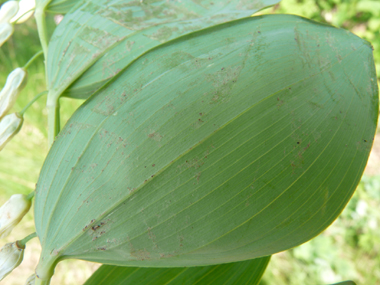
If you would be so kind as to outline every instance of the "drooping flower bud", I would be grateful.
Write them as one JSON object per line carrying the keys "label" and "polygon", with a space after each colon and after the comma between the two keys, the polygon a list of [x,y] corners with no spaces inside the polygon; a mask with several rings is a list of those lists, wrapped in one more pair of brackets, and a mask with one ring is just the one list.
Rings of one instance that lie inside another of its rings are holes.
{"label": "drooping flower bud", "polygon": [[22,126],[23,122],[23,117],[16,113],[12,113],[4,117],[0,122],[0,151],[4,148],[7,143],[18,133]]}
{"label": "drooping flower bud", "polygon": [[13,25],[12,25],[8,23],[0,23],[0,47],[8,40],[13,33],[14,30]]}
{"label": "drooping flower bud", "polygon": [[17,14],[10,20],[11,23],[15,22],[17,24],[23,23],[24,22],[30,18],[33,14],[35,6],[35,0],[20,0],[19,3],[19,10]]}
{"label": "drooping flower bud", "polygon": [[20,246],[18,242],[17,241],[15,242],[6,244],[0,251],[0,281],[2,280],[17,267],[20,265],[23,259],[25,247]]}
{"label": "drooping flower bud", "polygon": [[8,236],[11,231],[21,220],[24,216],[29,210],[31,206],[31,201],[27,199],[25,195],[20,194],[16,194],[11,196],[9,200],[0,208],[0,238],[4,238],[4,237]]}
{"label": "drooping flower bud", "polygon": [[19,2],[17,1],[8,1],[3,4],[0,9],[0,23],[9,23],[14,16],[16,15],[19,10]]}
{"label": "drooping flower bud", "polygon": [[7,114],[7,113],[13,106],[20,92],[26,84],[27,72],[22,68],[17,68],[11,72],[8,76],[4,87],[0,92],[0,119]]}
{"label": "drooping flower bud", "polygon": [[26,281],[25,285],[34,285],[35,283],[35,274],[34,274],[30,276],[29,276],[27,280]]}

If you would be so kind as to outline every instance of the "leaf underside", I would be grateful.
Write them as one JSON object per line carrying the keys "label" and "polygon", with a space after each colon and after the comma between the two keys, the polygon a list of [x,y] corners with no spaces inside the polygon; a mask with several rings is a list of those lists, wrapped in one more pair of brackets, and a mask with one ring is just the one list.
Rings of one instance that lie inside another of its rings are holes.
{"label": "leaf underside", "polygon": [[356,285],[356,283],[352,281],[345,281],[341,282],[332,284],[333,285]]}
{"label": "leaf underside", "polygon": [[65,14],[69,12],[72,8],[85,2],[85,0],[51,0],[47,6],[46,8],[46,12],[56,14]]}
{"label": "leaf underside", "polygon": [[348,32],[291,15],[277,15],[248,18],[207,29],[168,43],[142,56],[83,104],[68,122],[53,145],[42,169],[36,192],[35,220],[37,232],[43,248],[42,257],[46,260],[75,258],[115,265],[154,267],[198,266],[246,260],[269,255],[299,245],[320,233],[338,216],[354,192],[366,164],[376,128],[378,112],[377,86],[371,47],[368,43]]}
{"label": "leaf underside", "polygon": [[191,285],[196,284],[200,285],[204,284],[211,285],[231,285],[240,284],[255,285],[259,283],[270,259],[270,256],[247,261],[204,267],[178,268],[140,268],[122,267],[103,265],[88,279],[84,285],[95,285],[99,284],[116,285],[126,285],[130,284],[149,285]]}
{"label": "leaf underside", "polygon": [[[164,43],[168,42],[180,36],[218,24],[249,16],[261,9],[276,4],[280,0],[226,0],[222,1],[206,0],[181,1],[153,0],[113,0],[88,0],[66,15],[55,31],[49,44],[47,67],[48,80],[50,96],[58,97],[62,95],[74,98],[86,99],[124,69],[134,60],[149,50]],[[48,9],[57,6],[68,5],[74,1],[57,0],[50,3]]]}

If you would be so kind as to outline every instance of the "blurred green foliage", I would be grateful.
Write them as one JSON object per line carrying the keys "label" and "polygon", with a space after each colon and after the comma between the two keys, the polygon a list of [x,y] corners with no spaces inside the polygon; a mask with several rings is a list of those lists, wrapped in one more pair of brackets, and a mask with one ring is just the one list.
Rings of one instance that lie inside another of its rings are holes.
{"label": "blurred green foliage", "polygon": [[[311,241],[293,249],[273,256],[261,285],[279,284],[308,285],[329,284],[349,279],[355,280],[358,284],[375,285],[380,284],[380,210],[380,176],[364,176],[354,196],[340,217],[323,233]],[[43,96],[25,113],[25,122],[22,130],[7,146],[0,154],[0,205],[14,193],[28,193],[34,189],[37,178],[47,152],[45,97]],[[380,0],[282,0],[281,4],[262,12],[295,14],[347,29],[371,42],[374,48],[374,53],[379,79],[380,71]],[[4,85],[7,75],[16,67],[24,65],[40,48],[35,21],[32,19],[21,25],[16,25],[14,36],[0,48],[0,87]],[[19,111],[37,94],[46,89],[43,60],[41,56],[29,69],[28,84],[21,94],[13,111]],[[72,100],[62,99],[62,122],[64,123],[82,102]],[[32,231],[32,211],[15,231],[25,230],[25,236]],[[49,23],[50,31],[54,30],[55,25],[51,16]],[[9,284],[18,284],[8,279]],[[75,281],[66,284],[79,284]],[[31,273],[32,267],[25,277]],[[0,245],[7,241],[3,240]]]}

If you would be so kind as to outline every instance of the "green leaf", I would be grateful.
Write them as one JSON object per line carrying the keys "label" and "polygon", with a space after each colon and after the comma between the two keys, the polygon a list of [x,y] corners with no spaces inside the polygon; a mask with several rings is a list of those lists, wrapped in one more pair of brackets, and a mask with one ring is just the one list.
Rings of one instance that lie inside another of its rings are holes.
{"label": "green leaf", "polygon": [[333,285],[356,285],[356,283],[352,281],[345,281],[341,282],[332,284]]}
{"label": "green leaf", "polygon": [[179,268],[144,268],[122,267],[103,265],[90,277],[84,285],[95,285],[99,284],[116,285],[138,284],[141,285],[160,285],[164,284],[171,285],[185,285],[202,284],[213,285],[244,284],[255,285],[259,283],[264,272],[270,260],[270,256],[242,262],[231,263],[213,266],[201,267]]}
{"label": "green leaf", "polygon": [[53,0],[47,5],[46,10],[47,12],[55,14],[65,14],[69,12],[73,7],[77,5],[77,6],[81,5],[86,1],[82,0]]}
{"label": "green leaf", "polygon": [[289,15],[274,15],[243,19],[204,30],[178,39],[147,53],[134,62],[115,79],[87,100],[70,119],[51,148],[41,172],[36,191],[35,220],[37,232],[42,245],[41,271],[62,259],[75,258],[115,265],[157,267],[199,266],[241,261],[269,255],[299,245],[319,234],[336,219],[352,195],[364,170],[373,141],[378,117],[378,94],[371,45],[347,31]]}
{"label": "green leaf", "polygon": [[62,22],[57,28],[50,42],[47,63],[47,71],[50,96],[57,98],[64,92],[64,96],[83,99],[87,98],[130,64],[134,60],[154,47],[170,41],[180,36],[218,24],[249,16],[261,9],[277,3],[281,0],[230,0],[226,1],[202,0],[185,1],[149,0],[119,0],[111,2],[107,0],[92,0],[86,2],[76,10],[66,15]]}

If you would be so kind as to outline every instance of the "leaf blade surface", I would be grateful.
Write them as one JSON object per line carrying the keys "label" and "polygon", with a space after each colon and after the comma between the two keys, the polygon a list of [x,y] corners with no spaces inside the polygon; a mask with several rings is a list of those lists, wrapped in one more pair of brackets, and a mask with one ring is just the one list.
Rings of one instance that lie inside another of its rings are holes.
{"label": "leaf blade surface", "polygon": [[177,268],[144,268],[122,267],[103,265],[86,281],[84,285],[100,284],[119,285],[133,284],[150,285],[159,285],[164,284],[171,285],[182,284],[180,285],[205,284],[222,284],[226,285],[231,284],[245,284],[254,285],[259,283],[264,272],[269,262],[270,256],[257,259],[235,263],[218,265],[205,267]]}
{"label": "leaf blade surface", "polygon": [[[250,16],[255,12],[266,7],[276,4],[280,0],[240,1],[235,0],[223,1],[182,1],[150,0],[142,1],[120,0],[111,2],[104,0],[86,1],[74,11],[69,12],[55,31],[50,42],[47,63],[49,91],[57,97],[64,92],[64,96],[83,99],[87,98],[125,68],[134,60],[152,48],[186,34],[225,22]],[[60,4],[62,1],[53,1],[49,5]]]}
{"label": "leaf blade surface", "polygon": [[293,247],[310,239],[326,228],[340,213],[356,188],[367,161],[377,123],[377,89],[371,47],[364,41],[348,32],[293,16],[283,15],[250,18],[218,26],[178,40],[150,52],[137,60],[114,81],[90,98],[72,117],[51,149],[39,179],[36,197],[36,227],[46,260],[57,258],[76,258],[116,265],[169,267],[204,265],[245,260],[268,255]]}

